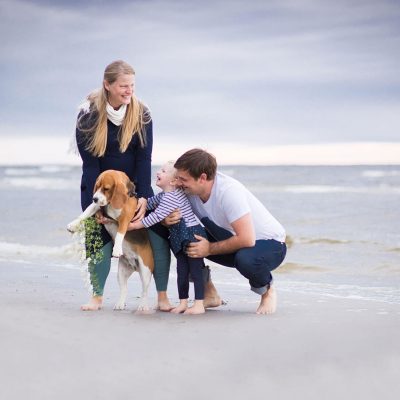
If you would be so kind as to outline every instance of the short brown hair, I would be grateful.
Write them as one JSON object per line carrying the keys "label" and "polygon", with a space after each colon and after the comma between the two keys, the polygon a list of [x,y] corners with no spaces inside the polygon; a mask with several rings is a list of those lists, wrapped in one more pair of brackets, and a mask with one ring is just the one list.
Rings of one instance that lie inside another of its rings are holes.
{"label": "short brown hair", "polygon": [[215,178],[217,166],[217,162],[215,156],[201,149],[196,148],[188,151],[178,158],[174,165],[175,168],[186,171],[194,178],[197,179],[204,173],[207,175],[207,180],[211,180]]}

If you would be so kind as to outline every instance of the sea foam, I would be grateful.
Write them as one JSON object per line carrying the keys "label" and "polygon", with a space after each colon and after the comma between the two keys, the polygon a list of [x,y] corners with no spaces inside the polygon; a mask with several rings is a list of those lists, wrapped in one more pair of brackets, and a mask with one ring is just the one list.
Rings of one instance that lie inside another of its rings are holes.
{"label": "sea foam", "polygon": [[25,245],[25,244],[18,243],[0,242],[0,258],[8,260],[24,260],[28,261],[34,259],[48,259],[50,258],[56,260],[73,261],[78,259],[78,253],[75,242],[70,243],[66,245],[60,246]]}

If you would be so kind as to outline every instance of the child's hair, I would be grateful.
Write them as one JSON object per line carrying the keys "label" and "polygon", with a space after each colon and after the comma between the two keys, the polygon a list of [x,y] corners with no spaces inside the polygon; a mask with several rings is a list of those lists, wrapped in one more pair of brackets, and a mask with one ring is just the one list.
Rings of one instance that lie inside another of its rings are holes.
{"label": "child's hair", "polygon": [[166,168],[171,171],[171,174],[172,172],[174,177],[176,173],[176,168],[174,167],[175,161],[176,160],[170,160],[168,161],[164,164]]}

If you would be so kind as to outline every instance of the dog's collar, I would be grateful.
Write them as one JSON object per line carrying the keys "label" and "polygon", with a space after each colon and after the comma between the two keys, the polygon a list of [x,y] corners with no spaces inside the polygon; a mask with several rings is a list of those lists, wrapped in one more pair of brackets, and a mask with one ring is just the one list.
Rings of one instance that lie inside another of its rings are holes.
{"label": "dog's collar", "polygon": [[116,219],[108,215],[107,210],[107,206],[103,206],[101,207],[100,207],[103,213],[104,217],[105,217],[114,221],[118,221]]}

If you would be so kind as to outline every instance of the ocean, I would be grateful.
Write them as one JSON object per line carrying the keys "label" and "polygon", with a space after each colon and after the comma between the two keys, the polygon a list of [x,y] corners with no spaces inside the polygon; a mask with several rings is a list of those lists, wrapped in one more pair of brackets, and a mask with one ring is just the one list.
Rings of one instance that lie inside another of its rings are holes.
{"label": "ocean", "polygon": [[[285,262],[274,273],[275,284],[280,291],[317,294],[321,296],[361,299],[372,301],[400,304],[400,166],[371,166],[230,166],[220,167],[221,171],[239,180],[253,192],[286,229],[289,247]],[[65,226],[80,213],[79,189],[81,172],[80,166],[48,166],[14,166],[0,167],[1,214],[0,247],[0,262],[5,263],[11,268],[19,268],[24,264],[42,264],[50,269],[54,266],[69,269],[71,273],[79,273],[80,267],[75,245]],[[247,293],[248,283],[236,270],[212,265],[213,281],[229,292]]]}

